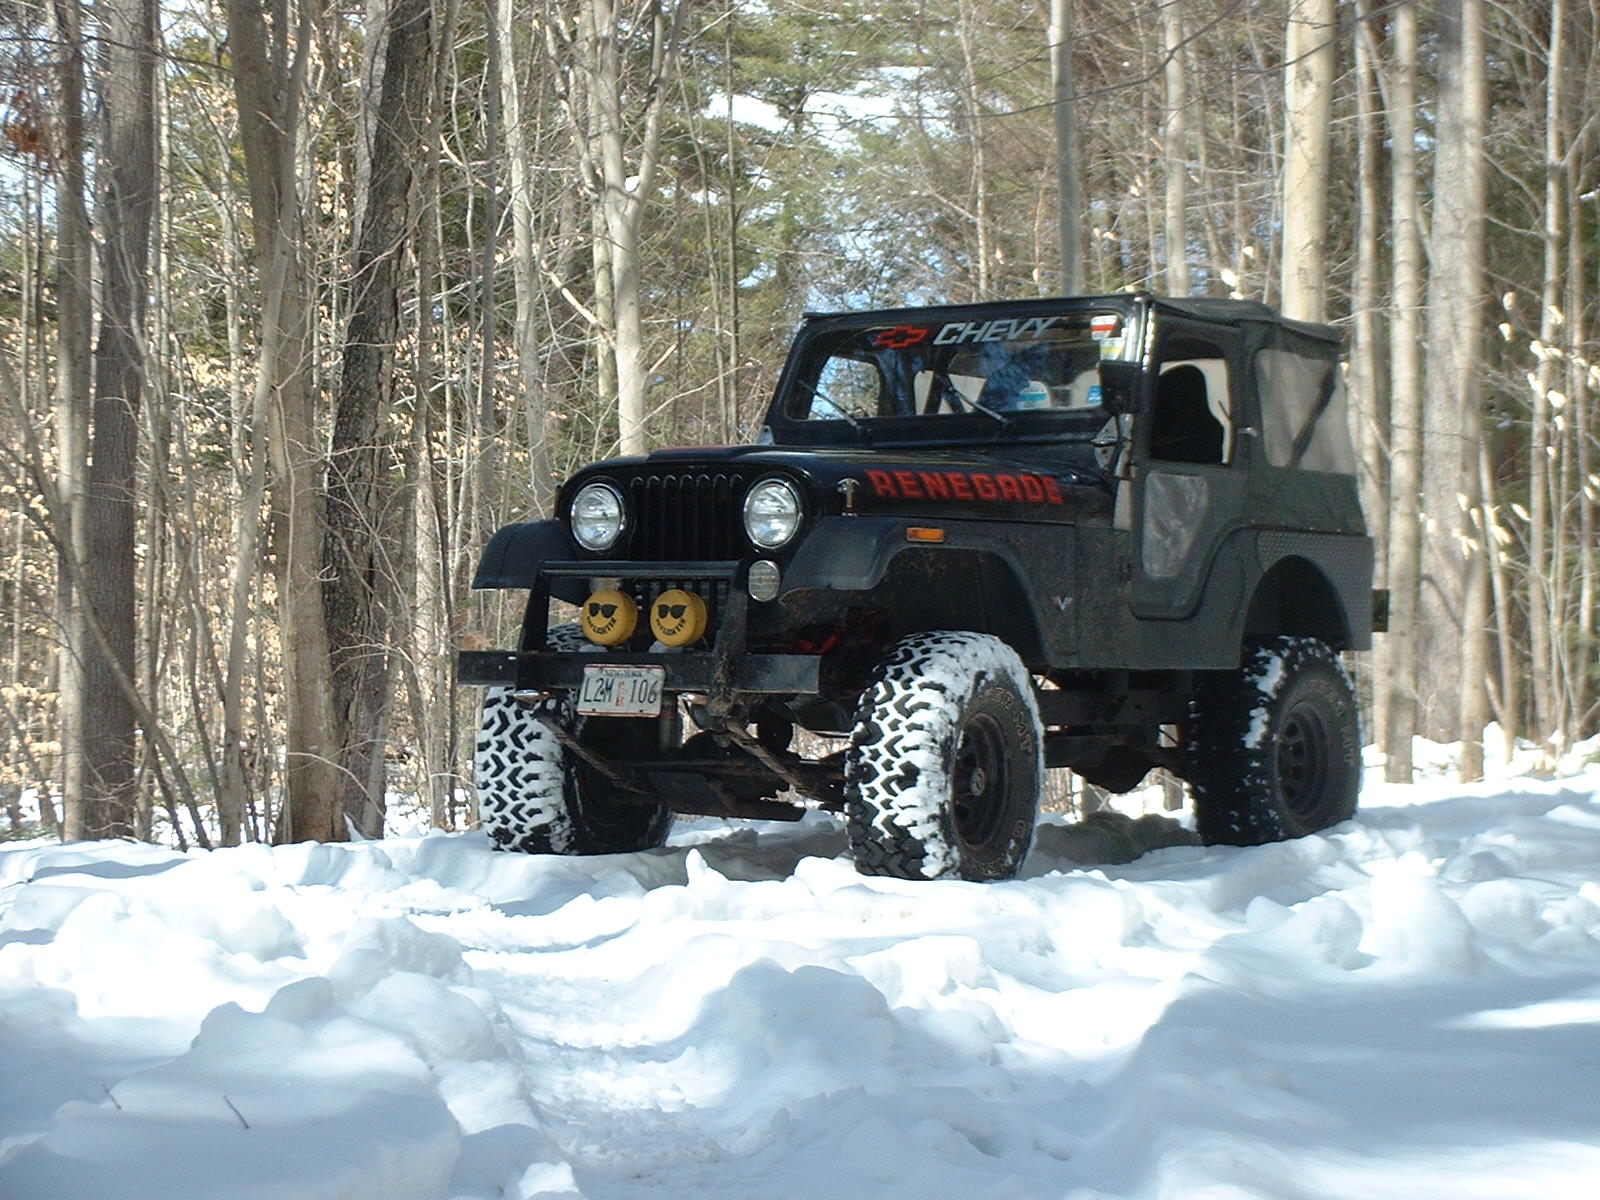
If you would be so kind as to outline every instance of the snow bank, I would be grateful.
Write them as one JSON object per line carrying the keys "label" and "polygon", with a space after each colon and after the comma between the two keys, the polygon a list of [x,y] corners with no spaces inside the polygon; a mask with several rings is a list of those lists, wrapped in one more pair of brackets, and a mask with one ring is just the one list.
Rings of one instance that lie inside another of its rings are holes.
{"label": "snow bank", "polygon": [[1557,779],[1401,789],[1370,782],[1362,817],[1321,837],[1251,849],[1203,849],[1173,820],[1100,814],[1084,827],[1042,826],[1022,879],[1001,885],[862,879],[847,864],[839,823],[817,816],[797,826],[687,825],[665,851],[597,859],[543,859],[493,853],[479,835],[186,854],[131,844],[0,847],[0,1196],[15,1200],[234,1197],[405,1200],[705,1197],[1259,1197],[1590,1197],[1600,1170],[1600,771]]}

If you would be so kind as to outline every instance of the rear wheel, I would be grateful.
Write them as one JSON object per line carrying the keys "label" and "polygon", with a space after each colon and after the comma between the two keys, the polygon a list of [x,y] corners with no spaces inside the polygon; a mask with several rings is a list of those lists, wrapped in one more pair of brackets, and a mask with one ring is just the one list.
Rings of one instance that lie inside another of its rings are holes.
{"label": "rear wheel", "polygon": [[[548,700],[529,705],[516,699],[509,688],[492,688],[486,693],[473,764],[482,824],[495,848],[545,854],[596,854],[632,852],[661,846],[670,830],[673,815],[663,805],[630,792],[568,750],[542,718],[554,719],[600,757],[623,763],[656,756],[658,723],[644,718],[574,718],[569,700]],[[550,629],[547,642],[552,649],[565,650],[584,643],[575,625]]]}
{"label": "rear wheel", "polygon": [[1351,818],[1356,811],[1361,772],[1359,711],[1353,685],[1333,649],[1314,638],[1280,637],[1254,649],[1242,668],[1206,683],[1198,698],[1192,734],[1190,773],[1198,831],[1206,844],[1250,845],[1307,835]]}
{"label": "rear wheel", "polygon": [[1031,842],[1042,780],[1041,733],[1029,673],[1011,648],[993,636],[963,632],[933,632],[903,638],[886,654],[863,693],[846,762],[846,816],[854,862],[862,873],[921,880],[951,875],[970,880],[1010,879],[1020,867]]}

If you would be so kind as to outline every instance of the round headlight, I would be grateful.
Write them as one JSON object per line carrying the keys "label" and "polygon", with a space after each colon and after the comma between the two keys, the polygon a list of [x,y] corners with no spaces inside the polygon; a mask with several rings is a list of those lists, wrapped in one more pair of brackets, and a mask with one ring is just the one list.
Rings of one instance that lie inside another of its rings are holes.
{"label": "round headlight", "polygon": [[592,551],[606,551],[614,545],[625,526],[624,508],[622,495],[615,486],[604,482],[594,482],[586,485],[577,492],[572,501],[570,522],[573,534],[580,544]]}
{"label": "round headlight", "polygon": [[743,508],[745,529],[752,542],[765,549],[774,549],[787,543],[799,529],[802,513],[800,496],[795,487],[787,481],[779,478],[770,478],[761,481],[751,488],[745,500]]}

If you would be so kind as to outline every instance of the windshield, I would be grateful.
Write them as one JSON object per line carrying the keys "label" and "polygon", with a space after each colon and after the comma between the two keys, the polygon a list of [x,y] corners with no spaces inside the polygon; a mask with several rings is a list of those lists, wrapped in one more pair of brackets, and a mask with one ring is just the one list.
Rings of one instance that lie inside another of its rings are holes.
{"label": "windshield", "polygon": [[817,334],[808,344],[781,414],[791,422],[844,421],[853,424],[891,418],[968,418],[973,414],[1005,424],[1042,412],[1097,412],[1101,407],[1100,361],[1123,358],[1128,333],[1125,315],[1113,312],[1074,313],[844,328]]}

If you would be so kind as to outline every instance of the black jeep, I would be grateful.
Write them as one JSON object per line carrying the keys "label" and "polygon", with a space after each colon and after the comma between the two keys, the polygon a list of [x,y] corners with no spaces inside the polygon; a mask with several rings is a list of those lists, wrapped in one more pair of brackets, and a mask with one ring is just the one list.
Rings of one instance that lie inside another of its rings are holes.
{"label": "black jeep", "polygon": [[[661,451],[584,468],[560,490],[557,518],[501,528],[482,557],[473,586],[531,591],[517,650],[461,652],[461,680],[488,686],[475,760],[482,821],[497,846],[534,852],[605,853],[659,846],[675,813],[795,820],[810,806],[843,812],[859,870],[909,878],[1003,879],[1015,873],[1030,845],[1045,767],[1063,767],[1110,791],[1128,791],[1159,766],[1189,781],[1201,838],[1242,845],[1310,833],[1351,817],[1357,803],[1361,743],[1356,699],[1337,652],[1368,647],[1373,623],[1372,550],[1359,505],[1335,331],[1282,318],[1257,302],[1123,295],[807,316],[798,334],[756,446]],[[561,624],[554,603],[577,611]]]}

